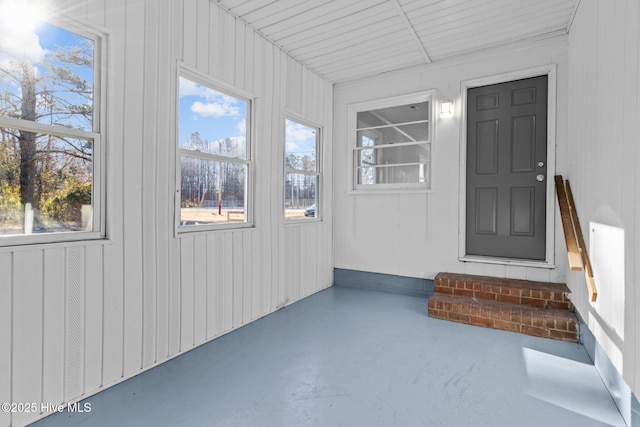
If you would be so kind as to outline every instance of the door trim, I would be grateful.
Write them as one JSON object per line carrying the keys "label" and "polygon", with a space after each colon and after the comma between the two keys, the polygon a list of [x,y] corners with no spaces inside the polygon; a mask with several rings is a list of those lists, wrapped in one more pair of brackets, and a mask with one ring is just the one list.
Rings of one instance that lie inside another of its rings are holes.
{"label": "door trim", "polygon": [[[460,128],[459,190],[459,252],[458,260],[464,262],[475,262],[493,264],[501,264],[554,269],[555,249],[555,217],[554,213],[555,205],[554,188],[556,133],[556,106],[557,64],[550,64],[543,66],[474,79],[461,81],[461,115]],[[466,166],[467,144],[467,91],[472,88],[540,76],[548,75],[547,135],[546,218],[546,248],[544,261],[511,259],[466,255]]]}

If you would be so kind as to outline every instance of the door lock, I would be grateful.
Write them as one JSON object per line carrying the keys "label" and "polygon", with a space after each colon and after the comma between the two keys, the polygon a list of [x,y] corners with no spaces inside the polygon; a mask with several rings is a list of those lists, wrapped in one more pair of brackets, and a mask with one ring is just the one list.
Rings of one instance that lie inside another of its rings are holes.
{"label": "door lock", "polygon": [[541,168],[544,167],[545,163],[542,161],[541,161],[537,163],[537,166]]}

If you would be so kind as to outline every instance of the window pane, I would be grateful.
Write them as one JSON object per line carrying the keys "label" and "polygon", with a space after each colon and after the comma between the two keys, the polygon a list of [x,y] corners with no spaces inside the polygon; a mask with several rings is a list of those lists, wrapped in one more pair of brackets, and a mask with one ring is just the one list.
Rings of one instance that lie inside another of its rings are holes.
{"label": "window pane", "polygon": [[247,146],[247,133],[248,125],[247,121],[248,101],[243,100],[217,91],[183,77],[179,78],[179,147],[183,149],[244,159],[248,159]]}
{"label": "window pane", "polygon": [[53,125],[59,125],[93,132],[94,41],[47,23],[42,23],[31,28],[18,27],[10,25],[3,29],[2,41],[0,43],[0,114],[20,119]]}
{"label": "window pane", "polygon": [[386,146],[382,148],[357,150],[358,184],[364,185],[375,184],[425,183],[430,183],[430,166],[431,148],[430,143],[404,146]]}
{"label": "window pane", "polygon": [[181,225],[188,226],[247,221],[245,212],[246,202],[246,187],[247,165],[183,156],[181,160]]}
{"label": "window pane", "polygon": [[375,172],[375,168],[371,166],[376,166],[375,155],[376,150],[370,149],[365,149],[358,151],[358,155],[359,174],[359,184],[376,184]]}
{"label": "window pane", "polygon": [[0,235],[18,235],[36,233],[49,233],[87,231],[92,231],[93,163],[93,141],[70,138],[62,138],[46,134],[39,134],[7,128],[0,128]]}
{"label": "window pane", "polygon": [[358,129],[373,127],[377,127],[405,123],[428,120],[429,116],[429,110],[430,106],[428,101],[385,108],[369,111],[365,111],[357,113]]}
{"label": "window pane", "polygon": [[358,184],[370,185],[376,183],[376,168],[372,167],[358,167]]}
{"label": "window pane", "polygon": [[[400,125],[375,129],[376,137],[372,145],[405,143],[410,142],[421,142],[428,141],[429,137],[429,123],[425,122],[420,123],[415,123],[404,125]],[[357,135],[360,146],[366,146],[371,137],[372,131],[370,130],[360,130]]]}
{"label": "window pane", "polygon": [[317,129],[286,119],[286,155],[285,159],[286,167],[306,171],[317,171],[316,159],[317,147]]}
{"label": "window pane", "polygon": [[285,180],[285,217],[288,219],[316,217],[318,215],[317,210],[317,197],[318,177],[314,175],[291,173],[286,173]]}

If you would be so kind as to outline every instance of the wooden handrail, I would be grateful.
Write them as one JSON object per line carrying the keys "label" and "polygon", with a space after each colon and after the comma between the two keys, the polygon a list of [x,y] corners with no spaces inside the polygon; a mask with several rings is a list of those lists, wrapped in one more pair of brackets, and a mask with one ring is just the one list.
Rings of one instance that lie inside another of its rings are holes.
{"label": "wooden handrail", "polygon": [[589,256],[588,255],[582,231],[574,201],[570,185],[569,180],[565,180],[565,187],[566,193],[575,233],[577,238],[578,246],[585,271],[585,276],[590,295],[591,302],[595,302],[597,298],[597,292],[593,275],[593,271]]}
{"label": "wooden handrail", "polygon": [[[556,187],[561,215],[571,270],[582,270],[582,266],[584,266],[586,281],[591,301],[595,302],[597,298],[597,291],[594,279],[592,266],[587,251],[574,200],[569,181],[558,175],[555,178]],[[579,264],[576,264],[576,255],[578,256]]]}
{"label": "wooden handrail", "polygon": [[556,189],[563,228],[567,250],[569,263],[571,270],[582,270],[582,262],[576,238],[571,215],[565,190],[564,183],[562,176],[558,175],[555,178]]}

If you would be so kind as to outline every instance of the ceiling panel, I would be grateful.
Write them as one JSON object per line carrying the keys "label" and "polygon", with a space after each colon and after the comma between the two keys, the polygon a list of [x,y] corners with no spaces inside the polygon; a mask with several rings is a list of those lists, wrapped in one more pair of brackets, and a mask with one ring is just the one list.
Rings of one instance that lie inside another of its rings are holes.
{"label": "ceiling panel", "polygon": [[217,0],[220,6],[245,22],[268,39],[314,71],[331,81],[338,83],[416,65],[435,63],[454,57],[480,52],[517,43],[566,33],[578,0],[296,0]]}

